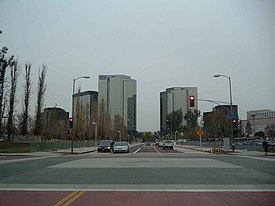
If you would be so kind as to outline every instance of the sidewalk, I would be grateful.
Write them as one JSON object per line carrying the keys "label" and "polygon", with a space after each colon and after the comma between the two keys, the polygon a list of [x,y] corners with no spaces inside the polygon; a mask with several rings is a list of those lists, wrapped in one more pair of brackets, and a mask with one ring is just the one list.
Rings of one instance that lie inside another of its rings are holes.
{"label": "sidewalk", "polygon": [[[84,154],[92,152],[95,152],[96,151],[96,147],[84,147],[82,148],[74,148],[73,150],[73,154],[77,155],[78,154]],[[69,149],[61,149],[57,151],[53,152],[55,153],[66,154],[72,154],[71,152],[71,148],[67,148]]]}
{"label": "sidewalk", "polygon": [[[236,150],[235,148],[235,151],[230,151],[226,153],[222,153],[220,154],[227,155],[234,155],[250,157],[255,157],[260,158],[271,159],[275,160],[275,153],[268,153],[268,155],[265,155],[263,151],[254,151],[240,150]],[[178,147],[182,148],[189,149],[202,152],[210,153],[211,147],[200,146],[186,145],[180,146],[182,145],[175,145]],[[214,154],[219,154],[217,153],[216,153]]]}
{"label": "sidewalk", "polygon": [[67,155],[75,155],[88,153],[97,151],[95,147],[85,147],[83,148],[74,148],[73,150],[73,154],[71,152],[71,148],[66,149],[62,149],[54,151],[42,151],[38,152],[24,153],[0,153],[0,157],[3,156],[19,156],[17,157],[24,156],[28,156],[32,157],[39,156],[52,156]]}

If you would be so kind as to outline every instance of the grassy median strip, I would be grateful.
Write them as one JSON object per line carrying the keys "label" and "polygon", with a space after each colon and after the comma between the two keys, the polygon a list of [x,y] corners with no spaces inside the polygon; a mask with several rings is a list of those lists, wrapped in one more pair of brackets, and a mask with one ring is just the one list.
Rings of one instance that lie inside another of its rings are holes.
{"label": "grassy median strip", "polygon": [[77,191],[71,193],[61,200],[54,204],[54,206],[67,206],[69,205],[84,194],[86,192],[80,191],[75,192]]}

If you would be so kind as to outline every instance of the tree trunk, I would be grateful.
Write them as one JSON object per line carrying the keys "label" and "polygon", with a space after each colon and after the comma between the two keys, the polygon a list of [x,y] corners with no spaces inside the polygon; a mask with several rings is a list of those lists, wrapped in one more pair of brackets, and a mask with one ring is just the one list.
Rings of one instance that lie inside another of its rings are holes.
{"label": "tree trunk", "polygon": [[43,129],[42,120],[42,111],[44,96],[46,89],[46,82],[45,84],[46,72],[47,70],[45,65],[42,65],[42,69],[39,75],[38,86],[37,100],[36,113],[35,126],[34,131],[34,135],[41,135],[42,129]]}
{"label": "tree trunk", "polygon": [[11,139],[11,137],[14,132],[14,110],[15,98],[16,90],[18,75],[18,61],[17,59],[14,63],[14,64],[11,69],[11,87],[10,91],[9,108],[8,118],[7,129],[8,141],[12,140]]}
{"label": "tree trunk", "polygon": [[29,107],[30,97],[31,89],[31,85],[32,83],[30,78],[31,76],[31,64],[25,64],[25,83],[24,104],[22,118],[20,126],[21,125],[20,131],[21,129],[21,135],[26,135],[28,132],[28,125]]}

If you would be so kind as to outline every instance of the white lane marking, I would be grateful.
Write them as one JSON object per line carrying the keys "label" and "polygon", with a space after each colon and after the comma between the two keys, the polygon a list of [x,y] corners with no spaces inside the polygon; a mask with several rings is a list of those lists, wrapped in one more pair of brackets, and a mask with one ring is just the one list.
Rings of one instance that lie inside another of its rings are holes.
{"label": "white lane marking", "polygon": [[136,150],[133,154],[135,154],[142,148],[140,148]]}
{"label": "white lane marking", "polygon": [[107,158],[107,157],[103,159],[84,158],[50,166],[47,168],[242,168],[240,166],[216,160],[209,158],[183,158],[185,159],[177,158],[133,158],[129,157],[121,158]]}

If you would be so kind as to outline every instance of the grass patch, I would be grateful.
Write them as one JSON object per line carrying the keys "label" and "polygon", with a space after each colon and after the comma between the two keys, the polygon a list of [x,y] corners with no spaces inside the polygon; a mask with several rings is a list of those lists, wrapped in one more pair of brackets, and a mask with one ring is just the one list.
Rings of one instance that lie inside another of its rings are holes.
{"label": "grass patch", "polygon": [[30,144],[26,143],[18,143],[2,142],[4,143],[0,143],[0,153],[29,153],[30,151]]}

